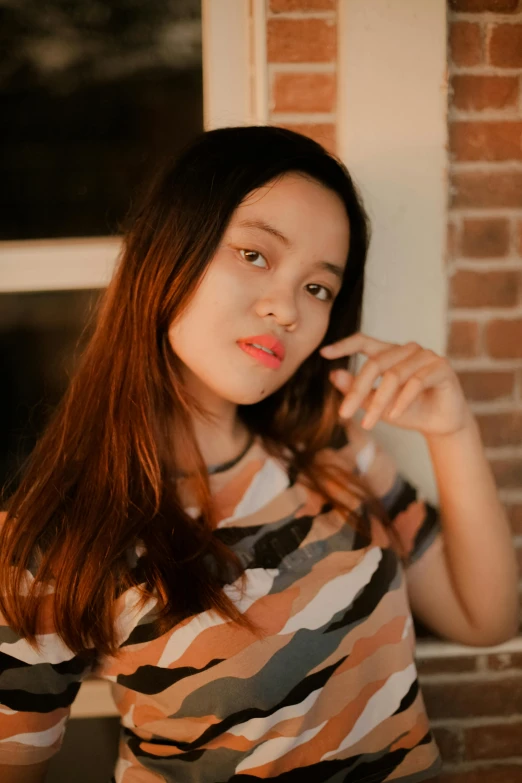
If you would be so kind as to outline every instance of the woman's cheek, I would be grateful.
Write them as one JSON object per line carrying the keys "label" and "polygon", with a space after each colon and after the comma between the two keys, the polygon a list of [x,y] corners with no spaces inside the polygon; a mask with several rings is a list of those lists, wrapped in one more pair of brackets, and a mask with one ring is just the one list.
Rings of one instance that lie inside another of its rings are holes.
{"label": "woman's cheek", "polygon": [[[313,344],[313,348],[310,352],[310,354],[317,350],[323,341],[328,329],[329,324],[330,308],[327,312],[322,316],[320,327],[316,331],[314,335]],[[325,312],[327,309],[325,307]]]}

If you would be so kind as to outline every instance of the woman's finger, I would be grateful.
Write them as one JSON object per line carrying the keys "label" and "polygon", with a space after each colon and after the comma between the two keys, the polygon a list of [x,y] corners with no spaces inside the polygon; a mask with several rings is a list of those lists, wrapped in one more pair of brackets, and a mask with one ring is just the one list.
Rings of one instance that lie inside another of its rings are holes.
{"label": "woman's finger", "polygon": [[329,373],[329,379],[338,390],[344,394],[347,394],[353,383],[353,374],[347,370],[341,369],[333,370]]}
{"label": "woman's finger", "polygon": [[401,416],[418,396],[424,390],[435,386],[447,377],[447,371],[443,361],[438,356],[434,361],[414,374],[407,382],[398,397],[388,416],[392,420]]}
{"label": "woman's finger", "polygon": [[359,352],[369,357],[394,346],[393,343],[378,340],[363,333],[358,332],[320,349],[319,353],[327,359],[334,359],[352,355]]}
{"label": "woman's finger", "polygon": [[[352,388],[343,403],[340,411],[343,416],[350,416],[360,407],[360,403],[370,392],[379,376],[384,376],[387,372],[391,373],[393,368],[414,355],[423,353],[423,349],[415,343],[410,343],[400,346],[394,346],[368,359],[360,372],[355,378]],[[399,376],[398,381],[400,385],[401,378]]]}
{"label": "woman's finger", "polygon": [[374,426],[384,412],[392,409],[409,378],[425,367],[433,363],[435,355],[430,351],[420,351],[394,366],[388,371],[383,374],[381,382],[375,393],[372,403],[362,422],[362,426],[369,429]]}

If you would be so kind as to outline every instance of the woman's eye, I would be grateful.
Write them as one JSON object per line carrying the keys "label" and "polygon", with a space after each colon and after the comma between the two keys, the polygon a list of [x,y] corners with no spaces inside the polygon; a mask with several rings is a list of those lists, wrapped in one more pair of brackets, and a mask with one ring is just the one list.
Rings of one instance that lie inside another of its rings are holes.
{"label": "woman's eye", "polygon": [[[259,252],[254,250],[240,249],[239,252],[242,258],[250,264],[254,266],[268,266],[265,257]],[[260,264],[259,261],[265,262]]]}
{"label": "woman's eye", "polygon": [[319,290],[320,296],[315,294],[312,290],[311,292],[313,296],[321,301],[331,301],[333,298],[333,294],[329,289],[324,286],[316,284],[310,284],[307,289],[312,289]]}

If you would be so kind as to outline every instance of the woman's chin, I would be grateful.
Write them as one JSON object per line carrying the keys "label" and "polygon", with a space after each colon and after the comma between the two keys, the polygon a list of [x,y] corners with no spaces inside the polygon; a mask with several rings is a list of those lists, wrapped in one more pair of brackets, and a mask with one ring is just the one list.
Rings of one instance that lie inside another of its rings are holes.
{"label": "woman's chin", "polygon": [[254,389],[228,390],[228,393],[221,395],[227,400],[237,405],[253,405],[265,399],[275,392],[280,387],[274,388],[268,384],[260,387],[258,386]]}

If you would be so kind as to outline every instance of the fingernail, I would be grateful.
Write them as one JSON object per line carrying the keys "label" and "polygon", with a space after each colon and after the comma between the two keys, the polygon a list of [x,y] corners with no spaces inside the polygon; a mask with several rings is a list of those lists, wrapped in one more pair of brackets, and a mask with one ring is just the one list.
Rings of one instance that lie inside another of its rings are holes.
{"label": "fingernail", "polygon": [[340,368],[329,371],[329,377],[335,381],[338,385],[342,385],[344,387],[348,387],[351,383],[352,379],[352,375],[348,371]]}
{"label": "fingernail", "polygon": [[343,418],[347,418],[350,414],[352,410],[353,405],[352,401],[350,401],[342,404],[339,410],[339,415]]}
{"label": "fingernail", "polygon": [[323,355],[331,355],[334,351],[335,350],[333,346],[329,345],[330,346],[325,346],[320,349],[320,353]]}

